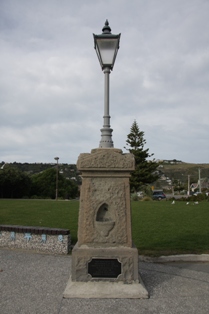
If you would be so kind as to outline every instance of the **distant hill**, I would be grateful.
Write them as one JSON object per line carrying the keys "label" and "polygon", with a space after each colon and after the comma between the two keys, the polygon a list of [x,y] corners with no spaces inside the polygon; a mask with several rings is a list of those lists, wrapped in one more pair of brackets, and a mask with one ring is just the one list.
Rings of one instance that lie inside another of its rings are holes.
{"label": "distant hill", "polygon": [[[196,164],[183,162],[179,160],[173,159],[175,160],[164,160],[158,161],[159,163],[158,172],[159,170],[160,178],[155,187],[161,188],[165,188],[171,186],[175,180],[180,181],[182,185],[188,185],[188,176],[190,176],[190,183],[197,183],[199,178],[199,168],[200,170],[200,174],[201,178],[204,178],[209,181],[209,164]],[[38,173],[50,168],[56,167],[56,163],[19,163],[15,162],[13,163],[8,163],[10,166],[18,168],[18,169],[31,175]],[[78,183],[81,183],[80,175],[75,164],[59,163],[59,172],[65,177],[74,180]],[[0,163],[0,169],[4,165],[4,161]]]}
{"label": "distant hill", "polygon": [[209,163],[207,164],[200,164],[188,163],[180,161],[176,161],[175,160],[171,161],[163,161],[159,162],[159,165],[158,170],[161,176],[160,180],[163,186],[169,185],[169,183],[175,181],[173,180],[177,180],[180,181],[182,185],[184,185],[188,184],[188,179],[189,177],[190,183],[197,183],[199,179],[199,168],[200,170],[200,178],[203,179],[203,178],[207,181],[209,181]]}

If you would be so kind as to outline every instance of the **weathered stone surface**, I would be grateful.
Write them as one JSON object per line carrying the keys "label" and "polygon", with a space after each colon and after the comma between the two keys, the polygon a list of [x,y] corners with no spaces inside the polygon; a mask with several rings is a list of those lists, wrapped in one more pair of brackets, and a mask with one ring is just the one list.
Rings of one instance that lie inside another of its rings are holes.
{"label": "weathered stone surface", "polygon": [[[101,177],[87,178],[83,178],[80,201],[79,227],[78,234],[78,244],[94,244],[105,243],[111,246],[122,245],[132,246],[131,233],[130,203],[126,200],[129,200],[129,183],[128,178],[113,178],[110,176],[105,178]],[[97,219],[99,208],[106,203],[106,218],[99,220]],[[104,232],[105,227],[108,223],[112,223],[112,227],[108,233]]]}
{"label": "weathered stone surface", "polygon": [[138,282],[139,277],[138,276],[138,252],[136,248],[121,247],[113,248],[103,248],[87,247],[85,246],[79,247],[76,245],[73,250],[72,261],[72,281],[98,281],[102,278],[93,278],[88,272],[88,263],[94,258],[107,259],[117,259],[121,264],[122,271],[120,275],[116,278],[106,278],[101,280],[111,281],[116,281],[114,282],[122,281],[129,284],[134,282]]}
{"label": "weathered stone surface", "polygon": [[70,298],[74,299],[78,298],[91,299],[146,299],[149,297],[147,291],[142,282],[138,283],[126,284],[121,281],[119,282],[108,282],[104,281],[92,282],[91,281],[85,282],[77,282],[71,280],[71,277],[68,282],[65,290],[63,296],[65,298]]}
{"label": "weathered stone surface", "polygon": [[89,155],[89,153],[85,153],[80,155],[77,162],[77,166],[79,170],[92,169],[98,170],[107,169],[117,171],[121,170],[125,171],[129,171],[134,170],[135,164],[134,158],[132,154],[122,154],[122,150],[118,149],[110,148],[101,148],[97,149],[93,149]]}
{"label": "weathered stone surface", "polygon": [[102,244],[105,246],[114,246],[122,245],[132,247],[131,225],[130,202],[130,190],[129,183],[130,171],[134,169],[134,159],[132,154],[123,154],[120,149],[105,149],[101,148],[92,150],[91,154],[81,154],[78,159],[77,166],[82,173],[83,180],[81,188],[79,217],[78,240],[78,246],[85,244],[92,246],[98,246]]}
{"label": "weathered stone surface", "polygon": [[[81,283],[85,284],[89,282],[89,297],[95,297],[93,286],[90,283],[95,282],[96,284],[109,283],[119,284],[114,286],[115,291],[110,295],[117,298],[119,290],[124,288],[123,298],[126,293],[128,297],[132,298],[148,297],[147,291],[140,282],[138,270],[138,251],[132,244],[130,196],[130,186],[129,181],[130,175],[130,171],[134,170],[134,158],[132,154],[123,154],[121,150],[112,148],[107,149],[101,148],[92,150],[91,154],[81,154],[78,159],[77,166],[81,172],[82,178],[82,182],[80,198],[78,233],[78,241],[72,252],[72,275],[65,292],[65,297],[77,297],[82,289]],[[110,297],[109,293],[102,293],[101,297]],[[88,265],[92,265],[92,260],[94,266],[90,271]],[[127,290],[126,286],[133,287]],[[122,287],[119,283],[123,283]]]}

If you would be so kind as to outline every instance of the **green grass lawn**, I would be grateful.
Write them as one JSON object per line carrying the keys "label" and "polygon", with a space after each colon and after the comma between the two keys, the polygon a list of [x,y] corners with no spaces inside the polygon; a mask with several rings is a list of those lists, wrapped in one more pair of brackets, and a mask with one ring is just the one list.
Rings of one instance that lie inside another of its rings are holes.
{"label": "green grass lawn", "polygon": [[205,201],[195,205],[192,203],[186,206],[186,202],[177,202],[173,206],[170,201],[155,201],[153,202],[132,202],[132,230],[133,240],[139,250],[139,254],[152,255],[196,253],[209,253],[209,202]]}
{"label": "green grass lawn", "polygon": [[39,226],[55,228],[59,228],[70,229],[73,244],[75,243],[77,238],[78,216],[79,201],[66,201],[44,200],[4,200],[0,199],[0,224],[12,225],[35,226]]}
{"label": "green grass lawn", "polygon": [[[148,202],[132,202],[132,229],[133,241],[139,250],[139,254],[151,255],[155,256],[171,254],[196,253],[209,253],[209,202],[205,201],[195,205],[192,203],[186,206],[186,202],[177,202],[172,206],[170,201],[152,201]],[[36,200],[4,200],[0,199],[0,224],[26,225],[31,226],[39,226],[70,229],[73,244],[77,239],[78,215],[79,201],[73,201]]]}

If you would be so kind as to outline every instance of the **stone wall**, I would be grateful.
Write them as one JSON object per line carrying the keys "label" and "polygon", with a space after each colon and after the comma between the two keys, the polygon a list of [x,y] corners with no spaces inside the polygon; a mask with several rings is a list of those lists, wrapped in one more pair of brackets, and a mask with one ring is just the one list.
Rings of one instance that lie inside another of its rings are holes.
{"label": "stone wall", "polygon": [[0,225],[0,247],[17,248],[33,250],[39,252],[43,252],[57,254],[68,254],[70,250],[71,246],[71,242],[70,231],[67,229],[61,229],[51,228],[22,226],[6,225]]}

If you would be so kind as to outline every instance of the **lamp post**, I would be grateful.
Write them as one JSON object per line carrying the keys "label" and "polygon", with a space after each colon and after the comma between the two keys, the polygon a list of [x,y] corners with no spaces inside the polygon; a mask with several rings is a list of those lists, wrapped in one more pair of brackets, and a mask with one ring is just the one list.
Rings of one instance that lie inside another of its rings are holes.
{"label": "lamp post", "polygon": [[120,37],[121,34],[115,35],[111,34],[111,29],[108,20],[106,20],[105,24],[102,30],[104,32],[100,35],[93,34],[94,38],[94,47],[96,51],[100,64],[105,76],[104,87],[104,106],[103,127],[101,130],[101,139],[99,147],[104,148],[114,147],[112,139],[112,131],[113,131],[110,127],[109,103],[109,74],[113,68],[119,47]]}
{"label": "lamp post", "polygon": [[55,198],[57,201],[58,197],[58,163],[59,157],[58,157],[53,158],[57,161],[56,170],[56,191]]}

